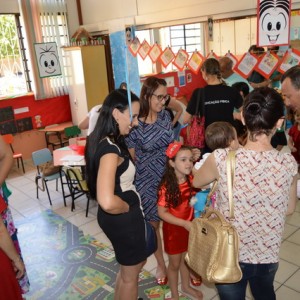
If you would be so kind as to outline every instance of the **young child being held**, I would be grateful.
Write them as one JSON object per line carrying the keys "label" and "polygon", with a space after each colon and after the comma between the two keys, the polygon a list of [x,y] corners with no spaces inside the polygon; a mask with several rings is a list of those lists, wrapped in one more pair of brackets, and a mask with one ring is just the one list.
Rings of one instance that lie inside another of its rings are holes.
{"label": "young child being held", "polygon": [[201,291],[190,286],[190,283],[195,286],[201,285],[201,279],[192,274],[185,262],[185,257],[188,246],[189,231],[191,227],[191,222],[193,218],[193,209],[189,204],[191,198],[196,192],[191,185],[193,177],[191,173],[193,166],[193,154],[190,147],[182,145],[181,143],[171,143],[166,152],[168,159],[166,169],[161,181],[158,192],[158,215],[163,221],[163,235],[165,252],[168,254],[169,262],[167,273],[172,296],[172,299],[179,300],[178,283],[178,277],[180,271],[182,292],[190,295],[196,299],[203,299],[203,295]]}
{"label": "young child being held", "polygon": [[[238,141],[236,129],[228,122],[218,121],[220,122],[215,122],[211,124],[206,128],[205,133],[205,141],[207,146],[213,151],[216,149],[220,149],[229,148],[232,150],[237,150],[239,147],[239,141]],[[199,169],[210,154],[211,153],[206,153],[200,161],[195,164],[195,169]]]}

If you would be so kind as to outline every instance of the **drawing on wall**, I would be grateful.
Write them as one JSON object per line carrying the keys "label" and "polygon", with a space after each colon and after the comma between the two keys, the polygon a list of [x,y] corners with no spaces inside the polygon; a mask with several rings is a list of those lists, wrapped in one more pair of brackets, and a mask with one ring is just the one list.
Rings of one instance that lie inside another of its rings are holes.
{"label": "drawing on wall", "polygon": [[48,43],[38,43],[34,44],[37,61],[38,65],[39,73],[40,78],[48,77],[57,76],[61,75],[61,70],[57,48],[57,46],[55,42],[52,42]]}
{"label": "drawing on wall", "polygon": [[264,46],[285,45],[289,44],[290,22],[291,0],[258,0],[257,8],[258,7],[257,13],[258,25],[258,37],[257,46]]}

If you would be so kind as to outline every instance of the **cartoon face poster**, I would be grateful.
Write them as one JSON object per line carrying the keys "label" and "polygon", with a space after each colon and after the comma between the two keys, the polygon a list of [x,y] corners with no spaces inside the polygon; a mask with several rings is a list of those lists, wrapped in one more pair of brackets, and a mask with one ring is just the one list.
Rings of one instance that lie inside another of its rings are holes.
{"label": "cartoon face poster", "polygon": [[34,44],[35,50],[38,66],[40,78],[56,76],[61,75],[61,70],[57,48],[57,46],[55,42],[51,42],[47,43],[38,43]]}
{"label": "cartoon face poster", "polygon": [[257,5],[258,34],[258,38],[257,45],[260,46],[288,45],[290,38],[289,34],[290,32],[290,22],[291,0],[258,0]]}

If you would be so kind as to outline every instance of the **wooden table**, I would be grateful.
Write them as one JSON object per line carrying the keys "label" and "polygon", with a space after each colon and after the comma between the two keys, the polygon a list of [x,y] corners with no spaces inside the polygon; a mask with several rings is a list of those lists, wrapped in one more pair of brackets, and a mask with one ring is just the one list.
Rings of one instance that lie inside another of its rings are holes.
{"label": "wooden table", "polygon": [[[63,133],[65,128],[73,126],[73,123],[71,122],[65,122],[55,125],[51,126],[51,125],[46,127],[42,129],[39,129],[39,131],[45,132],[45,137],[47,146],[49,145],[48,138],[47,139],[47,134],[52,133],[56,134],[59,140],[60,146],[61,147],[65,146],[64,145],[64,143],[62,139],[62,133]],[[53,149],[54,151],[54,146]]]}

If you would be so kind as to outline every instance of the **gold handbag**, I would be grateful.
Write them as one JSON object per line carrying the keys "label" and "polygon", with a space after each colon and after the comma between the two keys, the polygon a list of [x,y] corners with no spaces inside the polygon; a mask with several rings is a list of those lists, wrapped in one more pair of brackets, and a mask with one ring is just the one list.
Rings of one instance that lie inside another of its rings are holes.
{"label": "gold handbag", "polygon": [[[216,188],[216,181],[207,198],[205,213],[199,218],[195,218],[192,222],[192,227],[189,233],[188,251],[185,259],[190,268],[202,277],[202,281],[210,283],[234,283],[240,281],[242,277],[242,273],[238,262],[239,256],[239,238],[235,228],[231,223],[227,221],[219,211],[207,207],[211,196]],[[230,214],[231,221],[234,217],[232,193],[235,167],[235,151],[230,151],[226,160]]]}

